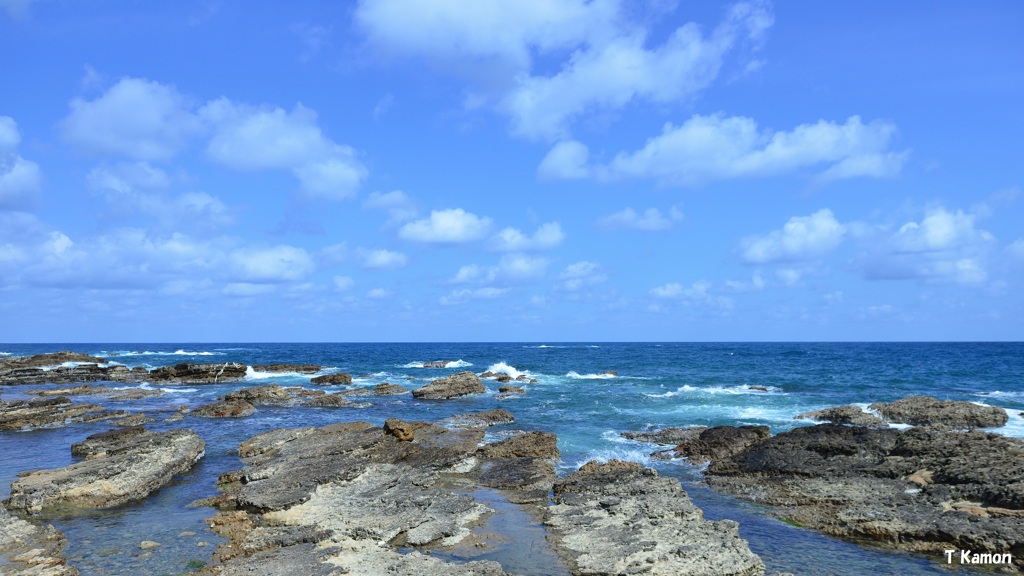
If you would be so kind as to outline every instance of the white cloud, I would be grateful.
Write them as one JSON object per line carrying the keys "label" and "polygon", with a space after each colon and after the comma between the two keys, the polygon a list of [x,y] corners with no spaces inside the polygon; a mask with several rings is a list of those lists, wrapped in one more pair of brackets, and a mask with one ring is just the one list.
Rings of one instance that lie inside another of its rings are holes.
{"label": "white cloud", "polygon": [[746,262],[762,264],[766,263],[803,261],[817,258],[836,248],[841,242],[846,232],[846,226],[838,222],[831,211],[827,209],[822,209],[808,216],[790,218],[781,230],[775,230],[764,236],[753,236],[745,238],[742,242],[741,258]]}
{"label": "white cloud", "polygon": [[822,120],[814,124],[803,124],[787,132],[760,131],[753,119],[742,117],[704,116],[696,115],[679,126],[665,124],[661,135],[648,139],[644,147],[634,152],[620,152],[609,164],[589,164],[587,147],[579,142],[559,142],[539,166],[540,175],[551,178],[593,178],[601,180],[632,178],[649,178],[667,186],[692,186],[712,181],[736,178],[766,177],[825,167],[816,178],[826,180],[856,177],[891,177],[899,173],[910,151],[890,152],[889,144],[896,131],[895,125],[878,121],[865,124],[855,115],[842,124]]}
{"label": "white cloud", "polygon": [[438,243],[465,243],[479,240],[486,236],[492,225],[491,219],[486,217],[479,217],[460,208],[432,211],[428,218],[407,223],[399,229],[399,236],[404,239],[417,242]]}
{"label": "white cloud", "polygon": [[581,261],[568,265],[559,275],[559,279],[563,281],[560,287],[566,291],[573,292],[578,291],[584,288],[605,282],[607,279],[607,275],[598,263],[590,261]]}
{"label": "white cloud", "polygon": [[723,313],[729,313],[734,307],[734,301],[727,297],[716,295],[713,290],[713,284],[705,280],[700,280],[687,287],[679,283],[668,283],[651,289],[650,294],[656,298],[670,300],[681,300],[688,306],[699,306],[713,309]]}
{"label": "white cloud", "polygon": [[476,289],[464,289],[456,290],[446,295],[439,298],[439,304],[447,306],[461,304],[468,300],[488,300],[498,298],[506,294],[509,290],[508,288],[488,287],[483,287]]}
{"label": "white cloud", "polygon": [[203,122],[190,111],[188,102],[174,87],[138,78],[123,78],[100,97],[90,102],[77,97],[70,103],[71,113],[60,123],[62,139],[89,154],[126,157],[139,160],[169,160],[185,147],[190,139],[203,132]]}
{"label": "white cloud", "polygon": [[660,298],[675,298],[680,296],[685,291],[682,285],[678,283],[668,283],[651,289],[650,292],[653,296]]}
{"label": "white cloud", "polygon": [[669,209],[667,214],[663,215],[657,208],[648,208],[641,214],[629,206],[623,210],[604,217],[597,221],[597,227],[608,230],[615,229],[628,229],[652,232],[666,231],[672,229],[675,225],[683,220],[683,213],[675,205]]}
{"label": "white cloud", "polygon": [[286,245],[281,245],[270,248],[261,249],[249,248],[235,251],[232,256],[238,278],[244,281],[254,283],[268,283],[303,280],[313,272],[315,267],[312,259],[304,249]]}
{"label": "white cloud", "polygon": [[367,209],[375,209],[388,211],[389,219],[389,224],[395,224],[411,220],[417,216],[417,211],[412,200],[407,194],[400,190],[395,190],[387,193],[377,192],[372,192],[364,202],[363,207]]}
{"label": "white cloud", "polygon": [[882,238],[869,248],[855,263],[868,279],[885,280],[911,279],[968,284],[982,284],[988,279],[987,266],[988,255],[995,246],[996,240],[992,234],[976,227],[976,216],[961,210],[951,211],[941,207],[928,210],[920,222],[913,221],[905,223],[894,233]]}
{"label": "white cloud", "polygon": [[1020,261],[1024,261],[1024,238],[1020,238],[1015,241],[1006,247],[1006,252],[1012,257]]}
{"label": "white cloud", "polygon": [[382,288],[375,288],[367,291],[366,297],[370,299],[385,299],[390,297],[394,294],[392,291]]}
{"label": "white cloud", "polygon": [[550,222],[541,225],[532,236],[527,236],[517,229],[509,227],[504,229],[491,238],[490,244],[492,248],[499,251],[516,252],[535,251],[551,249],[561,244],[565,238],[565,234],[558,222]]}
{"label": "white cloud", "polygon": [[317,123],[316,113],[298,103],[290,113],[280,108],[256,107],[235,103],[224,97],[205,105],[198,113],[215,128],[206,149],[207,155],[216,162],[231,169],[246,171],[289,169],[299,179],[303,191],[311,196],[335,200],[351,197],[367,175],[367,170],[357,158],[352,148],[334,142],[323,134]]}
{"label": "white cloud", "polygon": [[333,282],[334,286],[337,291],[342,292],[349,290],[355,284],[354,280],[350,277],[346,276],[333,276]]}
{"label": "white cloud", "polygon": [[497,277],[514,280],[522,280],[535,278],[543,276],[549,261],[544,258],[535,258],[520,254],[508,254],[501,258],[497,267]]}
{"label": "white cloud", "polygon": [[[377,52],[424,58],[457,73],[472,75],[485,93],[473,93],[467,100],[468,107],[488,103],[509,116],[513,133],[528,137],[565,137],[572,122],[589,113],[619,108],[638,100],[671,104],[706,87],[717,75],[726,53],[745,39],[758,40],[773,20],[765,2],[741,2],[731,7],[724,21],[706,36],[694,22],[679,27],[657,46],[650,40],[652,22],[663,21],[664,5],[641,6],[616,0],[562,0],[525,3],[511,0],[485,2],[437,0],[411,4],[397,0],[362,0],[354,17]],[[534,58],[549,58],[558,63],[556,72],[549,75],[538,73]],[[644,11],[655,16],[644,19]]]}
{"label": "white cloud", "polygon": [[258,296],[271,293],[277,290],[277,286],[272,284],[267,284],[239,282],[237,283],[228,283],[222,288],[221,293],[227,296],[244,297],[249,297]]}
{"label": "white cloud", "polygon": [[18,148],[21,138],[16,123],[12,118],[5,116],[0,116],[0,210],[17,210],[29,208],[35,203],[42,187],[42,173],[37,164],[25,159],[18,154]]}
{"label": "white cloud", "polygon": [[361,248],[356,250],[357,255],[360,259],[362,267],[370,269],[392,269],[405,266],[408,262],[408,257],[404,254],[397,252],[384,249],[363,249]]}

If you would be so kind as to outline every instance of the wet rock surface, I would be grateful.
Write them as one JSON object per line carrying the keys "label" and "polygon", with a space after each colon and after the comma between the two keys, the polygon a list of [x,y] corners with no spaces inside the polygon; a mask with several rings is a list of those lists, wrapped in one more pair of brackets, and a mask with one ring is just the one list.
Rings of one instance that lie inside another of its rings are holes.
{"label": "wet rock surface", "polygon": [[247,365],[235,362],[213,363],[185,363],[155,369],[149,372],[147,377],[150,381],[174,384],[208,384],[237,381],[245,377],[247,370]]}
{"label": "wet rock surface", "polygon": [[497,409],[488,411],[473,413],[456,415],[446,419],[443,424],[454,427],[465,428],[484,428],[502,424],[513,423],[515,419],[514,415],[507,411],[502,409]]}
{"label": "wet rock surface", "polygon": [[947,549],[967,549],[977,552],[1012,553],[1019,570],[1024,567],[1024,441],[979,431],[945,431],[930,427],[917,427],[901,430],[823,424],[792,430],[754,444],[733,455],[711,461],[705,478],[716,489],[774,507],[773,514],[793,522],[840,537],[873,539],[905,550],[939,553]]}
{"label": "wet rock surface", "polygon": [[970,402],[941,400],[925,396],[912,396],[891,403],[871,403],[870,408],[880,413],[890,422],[914,425],[927,425],[953,429],[974,428],[988,428],[1004,426],[1008,419],[1005,409],[991,406],[981,406]]}
{"label": "wet rock surface", "polygon": [[352,378],[351,374],[345,373],[333,373],[312,378],[309,383],[316,385],[350,385],[352,382]]}
{"label": "wet rock surface", "polygon": [[70,423],[103,420],[131,416],[127,411],[110,411],[99,405],[75,403],[65,396],[52,397],[6,402],[0,401],[0,430],[26,430],[64,426]]}
{"label": "wet rock surface", "polygon": [[205,444],[194,431],[182,429],[159,433],[136,427],[95,434],[72,446],[72,454],[86,459],[63,468],[25,472],[11,485],[10,498],[4,503],[8,508],[30,514],[46,511],[59,511],[66,508],[107,508],[143,498],[166,484],[176,475],[189,470],[204,453]]}
{"label": "wet rock surface", "polygon": [[277,373],[283,373],[294,372],[304,374],[312,374],[320,371],[322,367],[317,365],[306,364],[272,363],[273,364],[253,365],[253,370],[260,372]]}
{"label": "wet rock surface", "polygon": [[677,445],[697,439],[701,433],[708,428],[702,426],[697,427],[681,428],[673,427],[654,430],[632,431],[622,432],[620,435],[625,438],[634,441],[665,445]]}
{"label": "wet rock surface", "polygon": [[238,418],[250,416],[255,412],[254,406],[244,400],[238,399],[224,400],[200,406],[192,410],[191,415],[206,418]]}
{"label": "wet rock surface", "polygon": [[730,521],[706,521],[701,510],[692,504],[676,479],[660,477],[657,473],[638,464],[613,460],[606,463],[591,462],[554,485],[554,505],[548,509],[544,522],[555,532],[556,547],[576,574],[642,574],[679,576],[690,575],[759,575],[764,573],[764,565],[739,535],[737,523]]}
{"label": "wet rock surface", "polygon": [[28,390],[24,393],[41,397],[58,396],[98,396],[107,398],[114,401],[129,401],[162,396],[166,393],[158,389],[134,388],[118,388],[103,386],[98,386],[86,383],[78,386],[66,388],[43,390]]}
{"label": "wet rock surface", "polygon": [[886,428],[890,425],[879,417],[870,414],[864,411],[859,406],[838,406],[804,413],[797,415],[794,419],[805,419],[820,422],[828,422],[838,424],[846,424],[874,428]]}
{"label": "wet rock surface", "polygon": [[122,365],[108,364],[106,359],[79,353],[63,351],[24,357],[0,358],[0,385],[10,385],[51,383],[62,384],[103,381],[127,382],[140,381],[146,374],[145,369],[129,369]]}
{"label": "wet rock surface", "polygon": [[414,398],[423,399],[448,399],[473,394],[483,394],[486,390],[479,377],[470,371],[465,371],[435,380],[426,386],[412,390]]}
{"label": "wet rock surface", "polygon": [[767,426],[742,426],[738,427],[724,426],[702,429],[695,438],[684,442],[669,451],[676,457],[685,457],[691,464],[701,465],[710,461],[724,458],[733,455],[750,446],[769,438],[771,432]]}
{"label": "wet rock surface", "polygon": [[283,387],[275,383],[240,389],[226,394],[222,397],[222,401],[233,402],[244,402],[257,406],[295,406],[318,407],[362,407],[366,405],[351,402],[344,393],[329,394],[322,390],[312,390],[297,386]]}
{"label": "wet rock surface", "polygon": [[399,385],[383,382],[375,386],[372,392],[373,395],[378,396],[386,396],[399,395],[409,393],[409,390]]}
{"label": "wet rock surface", "polygon": [[62,550],[67,543],[63,533],[49,525],[39,526],[12,515],[4,507],[0,505],[0,573],[11,576],[78,576],[78,570],[66,564]]}

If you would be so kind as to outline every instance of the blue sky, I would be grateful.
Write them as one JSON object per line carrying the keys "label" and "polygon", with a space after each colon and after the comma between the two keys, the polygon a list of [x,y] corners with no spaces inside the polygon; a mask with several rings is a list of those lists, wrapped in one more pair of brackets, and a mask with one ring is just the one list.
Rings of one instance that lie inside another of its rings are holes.
{"label": "blue sky", "polygon": [[167,341],[1018,340],[1024,339],[1024,34],[1024,7],[1020,2],[702,3],[621,0],[272,2],[0,0],[0,342]]}

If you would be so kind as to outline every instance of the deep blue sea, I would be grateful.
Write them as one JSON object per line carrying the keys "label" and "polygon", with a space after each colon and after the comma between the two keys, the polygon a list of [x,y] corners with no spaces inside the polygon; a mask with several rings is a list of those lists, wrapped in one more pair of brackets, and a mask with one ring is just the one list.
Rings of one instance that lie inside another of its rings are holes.
{"label": "deep blue sea", "polygon": [[[200,406],[236,388],[268,383],[309,386],[310,375],[249,372],[245,381],[223,385],[165,386],[166,395],[137,403],[109,402],[99,397],[78,397],[76,401],[102,403],[111,408],[141,411],[158,420],[147,429],[194,428],[207,442],[207,454],[197,467],[145,501],[98,514],[50,520],[70,538],[66,557],[85,574],[174,574],[208,558],[218,540],[203,523],[214,511],[187,504],[214,493],[217,474],[241,467],[235,451],[242,440],[268,429],[364,420],[380,426],[388,416],[412,420],[437,420],[455,414],[501,407],[515,414],[516,423],[488,433],[495,437],[511,430],[546,430],[557,434],[562,457],[559,472],[566,475],[590,459],[617,458],[641,462],[678,479],[708,518],[737,520],[742,534],[773,572],[813,575],[948,574],[939,557],[900,554],[830,538],[774,520],[756,506],[712,492],[700,484],[700,471],[684,462],[664,462],[648,457],[658,447],[621,439],[619,432],[673,426],[763,424],[775,433],[811,423],[793,419],[802,412],[843,404],[866,404],[922,394],[1004,407],[1010,415],[1009,425],[994,432],[1024,437],[1024,343],[617,343],[293,344],[261,343],[79,344],[0,344],[0,354],[20,356],[68,349],[105,357],[125,365],[151,368],[180,362],[309,363],[354,375],[354,386],[370,387],[385,381],[414,389],[442,376],[463,370],[504,372],[536,379],[523,396],[496,400],[499,383],[487,380],[487,394],[446,401],[417,401],[408,396],[358,398],[373,405],[365,408],[259,408],[252,418],[211,420],[189,417],[178,423],[162,422],[181,405]],[[17,472],[72,464],[69,445],[109,426],[100,423],[37,431],[0,433],[0,497],[6,497]],[[517,558],[512,545],[490,555],[514,573],[545,574],[543,568]],[[5,401],[28,397],[22,391],[48,386],[19,386],[0,391]],[[138,548],[143,539],[162,543],[150,556]],[[447,369],[422,368],[424,361],[451,360]]]}

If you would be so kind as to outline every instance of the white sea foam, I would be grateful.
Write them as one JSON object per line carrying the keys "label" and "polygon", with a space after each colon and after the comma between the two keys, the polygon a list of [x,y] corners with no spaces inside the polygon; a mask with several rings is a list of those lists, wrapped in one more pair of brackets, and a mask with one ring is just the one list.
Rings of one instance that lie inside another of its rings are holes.
{"label": "white sea foam", "polygon": [[[474,365],[471,363],[461,359],[453,361],[446,361],[443,368],[462,368],[472,366]],[[415,361],[399,366],[402,368],[425,368],[427,362],[423,361]]]}
{"label": "white sea foam", "polygon": [[740,385],[728,387],[715,386],[703,387],[698,387],[685,385],[673,391],[658,394],[648,393],[644,395],[653,398],[666,398],[684,395],[689,396],[701,394],[722,395],[753,395],[776,394],[784,394],[779,388],[771,386],[763,386],[767,391],[756,389],[748,385]]}
{"label": "white sea foam", "polygon": [[581,375],[575,371],[569,371],[565,376],[569,378],[576,379],[611,379],[617,377],[613,374],[603,373],[599,374],[593,373],[585,374]]}
{"label": "white sea foam", "polygon": [[102,352],[105,354],[116,354],[120,356],[201,356],[209,356],[224,355],[224,352],[196,351],[187,351],[183,349],[179,349],[173,352],[157,351],[120,351],[113,353]]}
{"label": "white sea foam", "polygon": [[5,352],[0,352],[0,356],[11,356],[12,354],[13,353]]}
{"label": "white sea foam", "polygon": [[1003,427],[990,429],[990,431],[1007,436],[1020,438],[1024,438],[1024,416],[1020,416],[1021,410],[1007,409],[1008,419],[1007,423]]}
{"label": "white sea foam", "polygon": [[144,382],[138,386],[139,388],[147,390],[160,390],[166,393],[190,393],[199,392],[198,388],[165,387],[156,387],[147,382]]}
{"label": "white sea foam", "polygon": [[520,371],[504,362],[500,362],[495,364],[490,365],[487,370],[489,372],[506,374],[514,379],[522,376],[531,377],[530,373],[526,371]]}
{"label": "white sea foam", "polygon": [[650,455],[651,450],[650,446],[638,447],[629,447],[624,445],[614,447],[594,450],[587,453],[585,457],[574,462],[573,468],[578,469],[588,462],[595,460],[604,463],[612,459],[639,463],[645,466],[651,466],[654,462]]}
{"label": "white sea foam", "polygon": [[254,370],[252,366],[247,366],[245,380],[261,380],[277,378],[299,378],[310,379],[317,374],[305,374],[293,371],[283,372],[266,372]]}
{"label": "white sea foam", "polygon": [[1024,399],[1024,392],[1006,391],[1000,391],[987,392],[980,392],[973,394],[976,396],[990,397],[1002,399],[1011,399],[1015,400],[1020,399]]}

